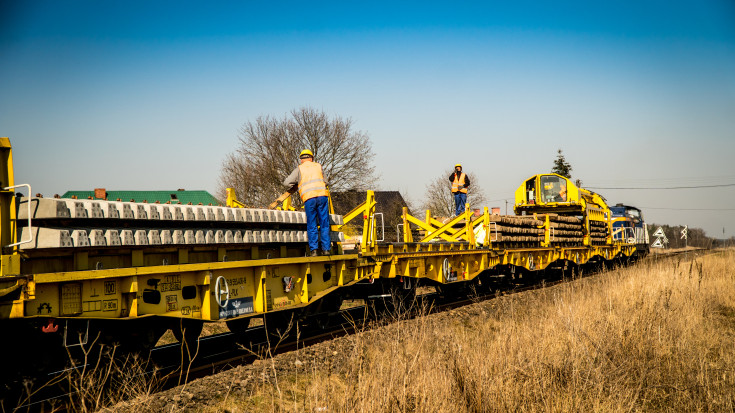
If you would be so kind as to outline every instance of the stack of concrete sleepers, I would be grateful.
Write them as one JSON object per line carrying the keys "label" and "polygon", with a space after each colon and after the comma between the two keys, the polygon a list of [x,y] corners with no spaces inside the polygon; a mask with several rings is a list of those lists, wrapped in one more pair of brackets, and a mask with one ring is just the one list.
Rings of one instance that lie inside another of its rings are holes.
{"label": "stack of concrete sleepers", "polygon": [[[195,205],[161,204],[90,200],[39,198],[22,198],[19,203],[17,223],[20,227],[20,240],[26,240],[32,236],[33,242],[22,244],[20,248],[24,250],[58,248],[171,245],[260,244],[286,244],[307,243],[305,212]],[[341,215],[330,215],[332,225],[341,225],[343,221]],[[344,240],[342,232],[332,232],[332,241],[340,242]],[[32,226],[27,226],[29,201]]]}

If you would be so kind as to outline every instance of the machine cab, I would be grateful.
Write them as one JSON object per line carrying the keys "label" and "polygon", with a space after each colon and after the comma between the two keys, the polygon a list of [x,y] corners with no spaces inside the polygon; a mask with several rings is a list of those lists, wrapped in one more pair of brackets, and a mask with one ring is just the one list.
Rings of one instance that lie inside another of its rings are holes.
{"label": "machine cab", "polygon": [[525,211],[531,211],[535,212],[543,209],[548,206],[556,208],[566,206],[571,206],[576,205],[579,198],[579,192],[575,185],[567,178],[556,174],[540,174],[527,179],[517,190],[515,196],[515,210],[517,215]]}
{"label": "machine cab", "polygon": [[543,203],[567,202],[567,179],[557,175],[542,175],[539,179],[539,184],[540,196]]}

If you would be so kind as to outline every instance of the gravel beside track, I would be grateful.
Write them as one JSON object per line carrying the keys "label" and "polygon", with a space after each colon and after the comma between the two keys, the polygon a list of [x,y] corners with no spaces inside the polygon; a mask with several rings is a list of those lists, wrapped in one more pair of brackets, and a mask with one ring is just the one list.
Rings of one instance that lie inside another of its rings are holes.
{"label": "gravel beside track", "polygon": [[[102,411],[129,412],[184,412],[217,411],[225,398],[248,398],[256,386],[265,382],[273,383],[276,377],[280,378],[297,375],[308,377],[312,371],[327,371],[338,374],[347,368],[348,358],[357,342],[370,342],[372,336],[382,334],[381,329],[396,328],[396,324],[390,324],[354,334],[333,339],[293,351],[277,355],[269,359],[257,360],[251,364],[238,366],[220,373],[194,380],[184,386],[180,386],[148,396],[142,396]],[[486,316],[494,305],[493,299],[458,308],[427,315],[434,323],[456,322],[460,319],[469,319],[480,316]],[[417,320],[405,320],[400,323],[413,323]],[[533,293],[529,291],[521,294]]]}

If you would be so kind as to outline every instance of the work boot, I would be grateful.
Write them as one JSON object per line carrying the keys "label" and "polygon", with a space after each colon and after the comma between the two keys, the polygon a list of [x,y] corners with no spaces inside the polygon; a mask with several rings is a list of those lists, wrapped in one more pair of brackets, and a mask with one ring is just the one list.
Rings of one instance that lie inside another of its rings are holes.
{"label": "work boot", "polygon": [[322,250],[321,253],[321,255],[325,256],[330,255],[331,251],[329,250]]}
{"label": "work boot", "polygon": [[311,250],[310,255],[311,257],[315,257],[319,255],[319,251],[317,250]]}

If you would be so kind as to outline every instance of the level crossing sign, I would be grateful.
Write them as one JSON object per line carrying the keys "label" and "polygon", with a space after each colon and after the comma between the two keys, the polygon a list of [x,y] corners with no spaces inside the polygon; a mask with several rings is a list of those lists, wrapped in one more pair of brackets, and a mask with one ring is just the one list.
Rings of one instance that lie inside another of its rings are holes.
{"label": "level crossing sign", "polygon": [[657,238],[656,239],[651,246],[651,247],[656,248],[665,248],[665,244],[669,242],[664,232],[662,227],[658,227],[658,229],[654,232],[653,236]]}
{"label": "level crossing sign", "polygon": [[688,226],[685,225],[681,232],[681,239],[684,239],[685,241],[685,247],[688,247]]}

